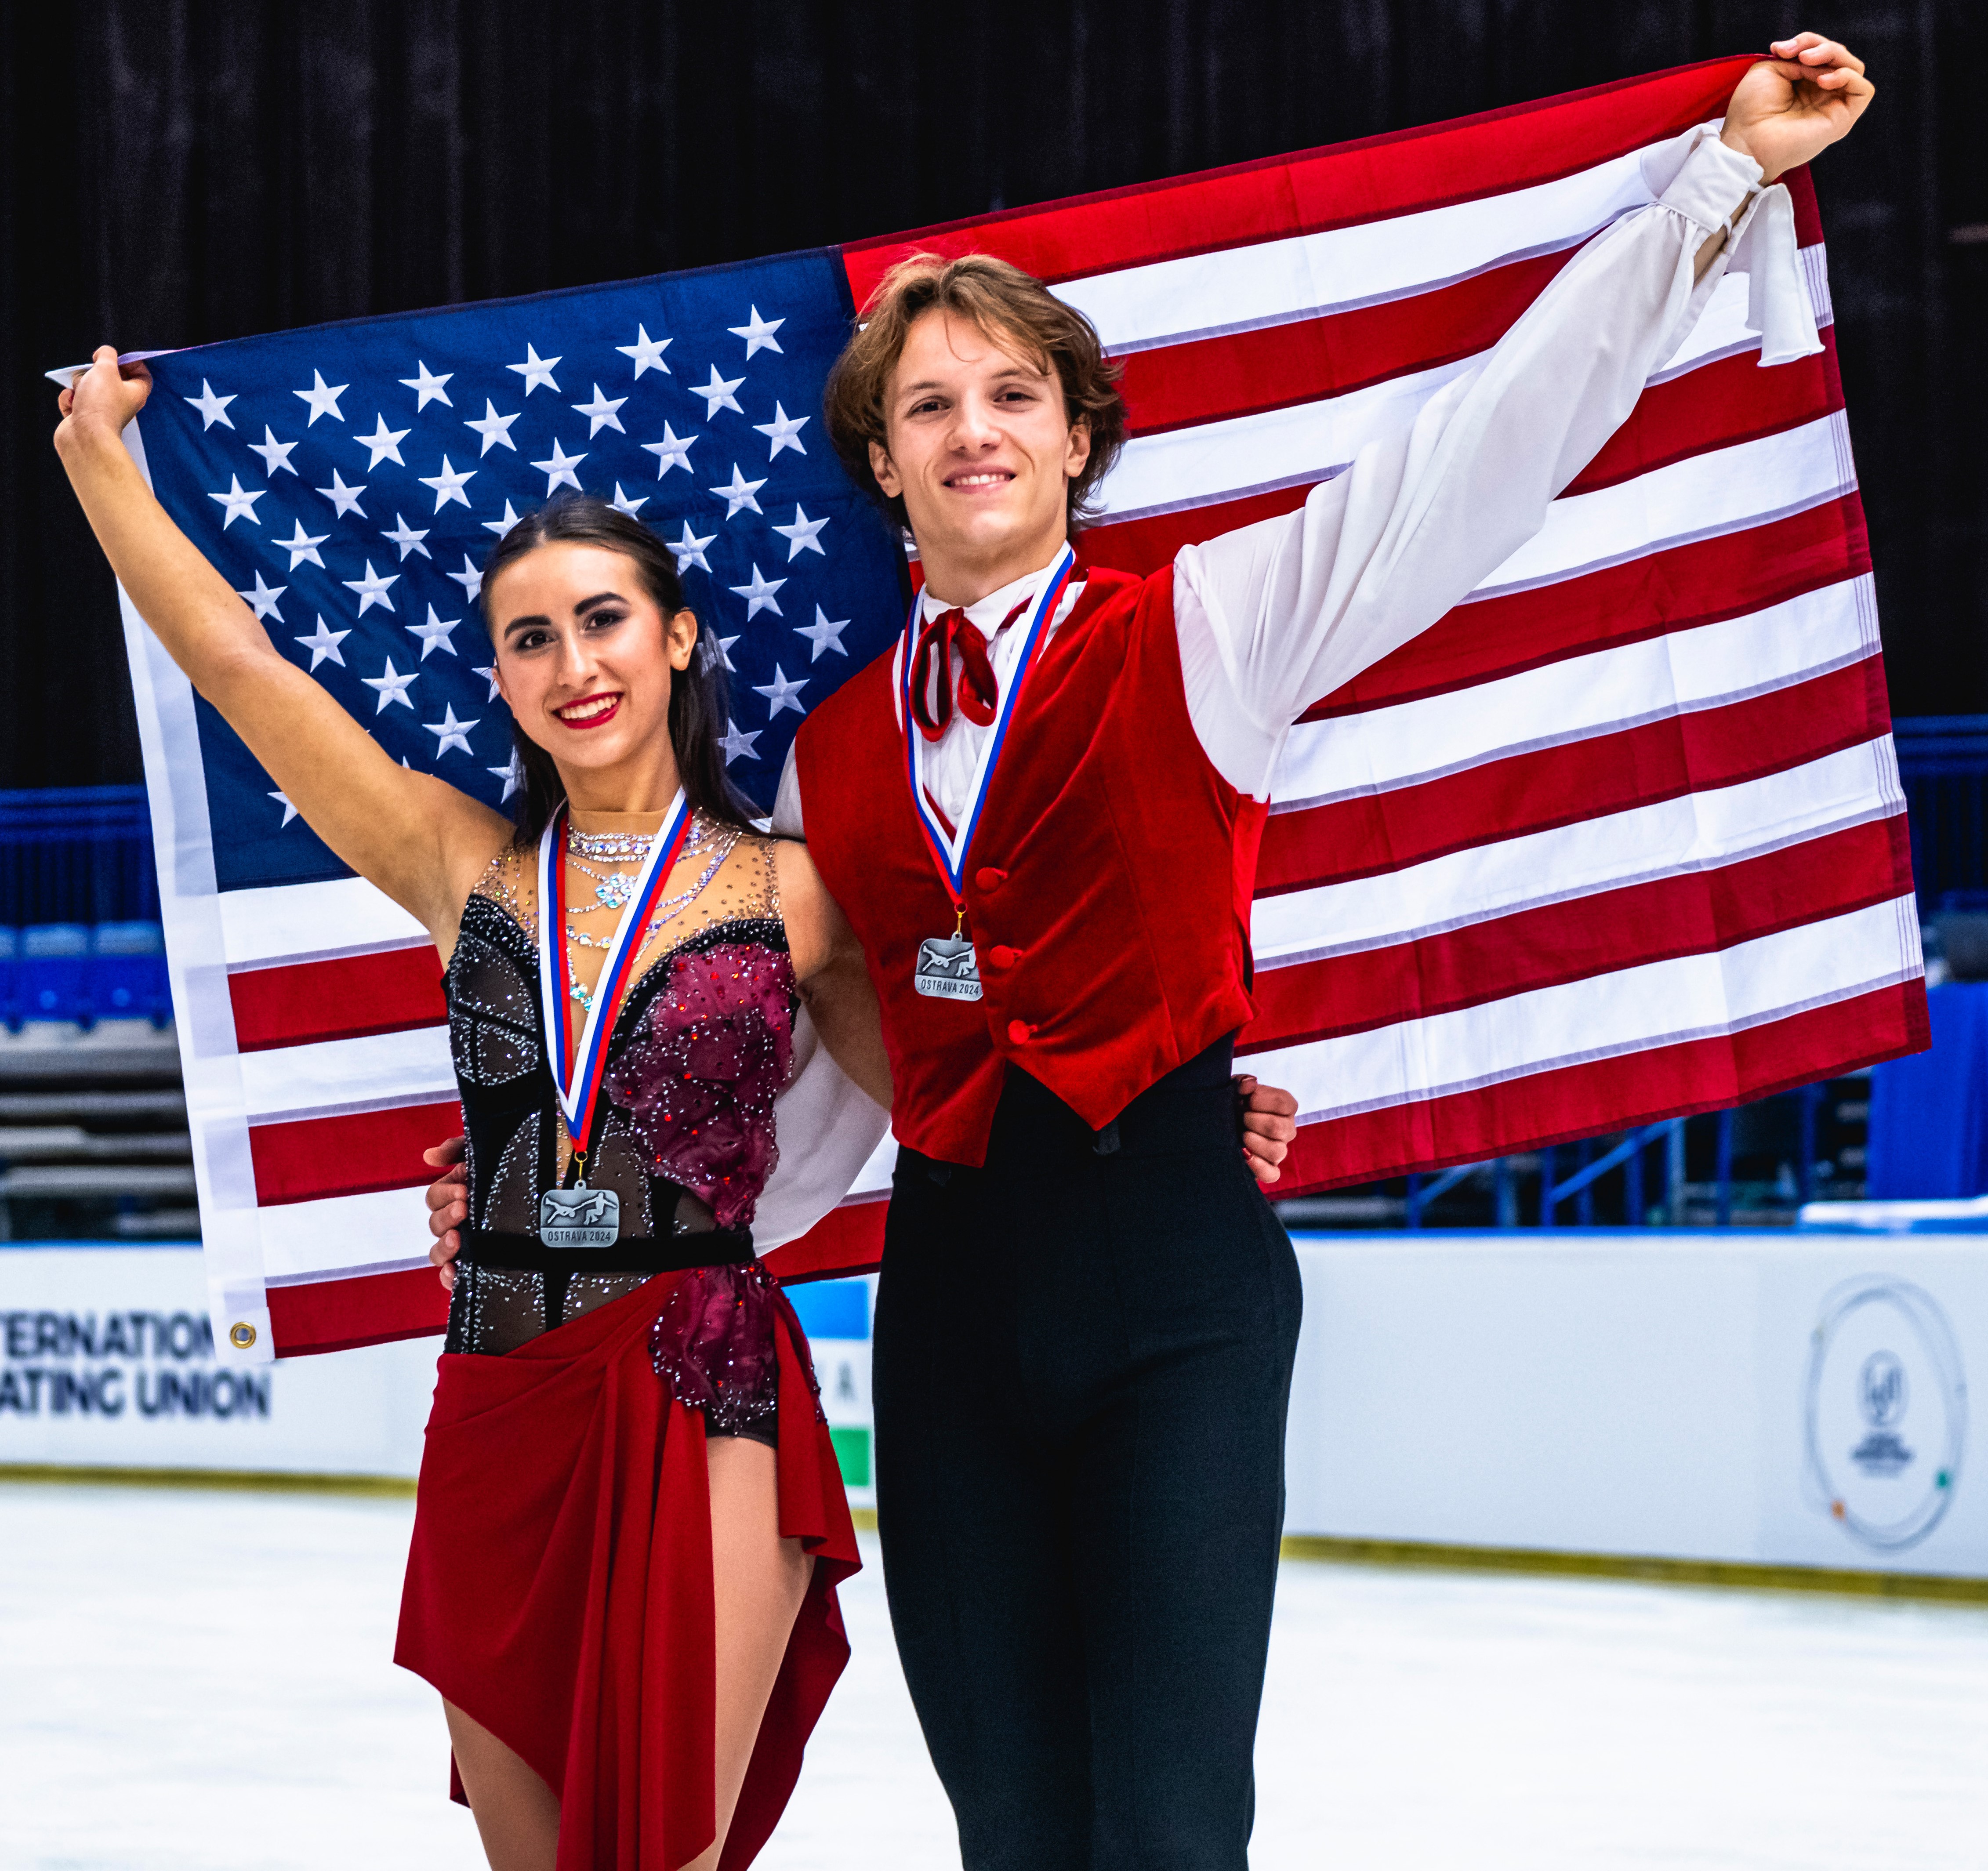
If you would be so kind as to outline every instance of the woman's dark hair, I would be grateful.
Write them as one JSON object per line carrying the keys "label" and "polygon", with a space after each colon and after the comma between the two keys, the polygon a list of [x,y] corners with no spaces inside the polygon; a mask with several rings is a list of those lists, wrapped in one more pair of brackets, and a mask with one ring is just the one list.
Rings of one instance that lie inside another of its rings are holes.
{"label": "woman's dark hair", "polygon": [[[518,521],[503,536],[483,569],[481,597],[494,643],[497,630],[489,606],[492,588],[501,572],[542,545],[570,542],[622,553],[633,561],[642,586],[666,620],[687,606],[673,556],[656,535],[633,518],[597,497],[576,494],[562,496]],[[728,780],[721,742],[729,711],[724,659],[702,630],[689,668],[673,673],[668,724],[682,787],[691,805],[722,822],[749,829],[754,809]],[[520,845],[534,845],[566,798],[556,762],[513,721],[513,745],[521,776],[515,810]]]}

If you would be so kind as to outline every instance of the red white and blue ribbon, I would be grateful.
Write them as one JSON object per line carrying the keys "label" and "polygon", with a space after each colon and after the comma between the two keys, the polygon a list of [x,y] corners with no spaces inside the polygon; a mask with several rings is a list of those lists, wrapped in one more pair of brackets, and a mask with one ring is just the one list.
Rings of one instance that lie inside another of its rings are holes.
{"label": "red white and blue ribbon", "polygon": [[565,1068],[573,998],[567,944],[564,938],[566,907],[565,849],[568,814],[563,806],[540,836],[538,870],[539,935],[543,1024],[550,1068],[570,1140],[577,1156],[586,1153],[605,1070],[609,1041],[655,904],[660,900],[691,822],[691,808],[680,790],[650,846],[593,993],[570,1075]]}
{"label": "red white and blue ribbon", "polygon": [[929,799],[921,769],[925,739],[915,728],[911,707],[914,653],[923,596],[913,599],[900,653],[900,710],[906,748],[907,769],[914,809],[929,848],[956,909],[964,908],[963,880],[974,833],[981,819],[1019,700],[1076,563],[1074,551],[1067,542],[1048,571],[1044,583],[1025,617],[1015,626],[1023,633],[1023,643],[1012,675],[999,694],[993,722],[976,765],[968,807],[950,834]]}

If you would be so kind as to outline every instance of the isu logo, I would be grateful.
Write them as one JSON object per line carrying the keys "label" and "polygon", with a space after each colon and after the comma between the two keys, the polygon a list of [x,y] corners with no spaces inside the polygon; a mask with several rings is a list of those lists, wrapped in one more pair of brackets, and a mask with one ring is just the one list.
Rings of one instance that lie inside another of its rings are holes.
{"label": "isu logo", "polygon": [[1967,1419],[1966,1390],[1958,1345],[1940,1305],[1924,1288],[1895,1276],[1869,1275],[1847,1282],[1826,1296],[1811,1335],[1806,1402],[1807,1492],[1854,1542],[1872,1552],[1896,1552],[1917,1545],[1938,1526],[1949,1510],[1960,1478]]}
{"label": "isu logo", "polygon": [[918,993],[922,995],[975,1001],[982,998],[982,988],[972,941],[963,936],[927,939],[921,943],[914,983]]}

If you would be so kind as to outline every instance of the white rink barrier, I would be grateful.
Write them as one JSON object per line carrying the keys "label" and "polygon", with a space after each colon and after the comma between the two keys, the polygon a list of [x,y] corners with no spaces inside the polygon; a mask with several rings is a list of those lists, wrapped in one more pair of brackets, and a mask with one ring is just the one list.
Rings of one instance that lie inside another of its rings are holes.
{"label": "white rink barrier", "polygon": [[[197,1247],[0,1245],[0,1467],[162,1469],[407,1478],[417,1475],[441,1341],[434,1337],[251,1366],[215,1359],[207,1312],[208,1290]],[[824,1406],[856,1505],[870,1505],[869,1282],[850,1281],[796,1290],[796,1304],[810,1328]]]}
{"label": "white rink barrier", "polygon": [[1307,1307],[1291,1413],[1286,1530],[1341,1538],[1983,1577],[1988,1572],[1988,1451],[1971,1447],[1966,1376],[1988,1372],[1988,1241],[1979,1234],[1837,1234],[1639,1230],[1298,1236]]}
{"label": "white rink barrier", "polygon": [[[1988,1369],[1988,1238],[1966,1236],[1637,1231],[1300,1235],[1307,1306],[1290,1421],[1288,1532],[1344,1539],[1988,1577],[1988,1480],[1970,1441],[1966,1375]],[[205,1280],[194,1248],[0,1247],[0,1465],[164,1468],[412,1477],[417,1470],[438,1343],[434,1338],[242,1370],[216,1363],[206,1336]],[[869,1281],[796,1288],[854,1504],[870,1505]]]}

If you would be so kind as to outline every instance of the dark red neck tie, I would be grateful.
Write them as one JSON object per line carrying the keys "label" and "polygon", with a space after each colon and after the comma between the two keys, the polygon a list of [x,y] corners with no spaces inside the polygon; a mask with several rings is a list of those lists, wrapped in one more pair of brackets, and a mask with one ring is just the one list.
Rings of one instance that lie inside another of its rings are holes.
{"label": "dark red neck tie", "polygon": [[[911,684],[912,715],[926,740],[936,742],[950,725],[955,704],[962,718],[979,726],[992,725],[999,701],[998,686],[987,651],[988,640],[962,608],[954,607],[928,620],[919,633],[914,650]],[[1006,629],[1028,608],[1026,598],[1009,613],[999,628]],[[962,662],[955,692],[950,651],[957,647]]]}

